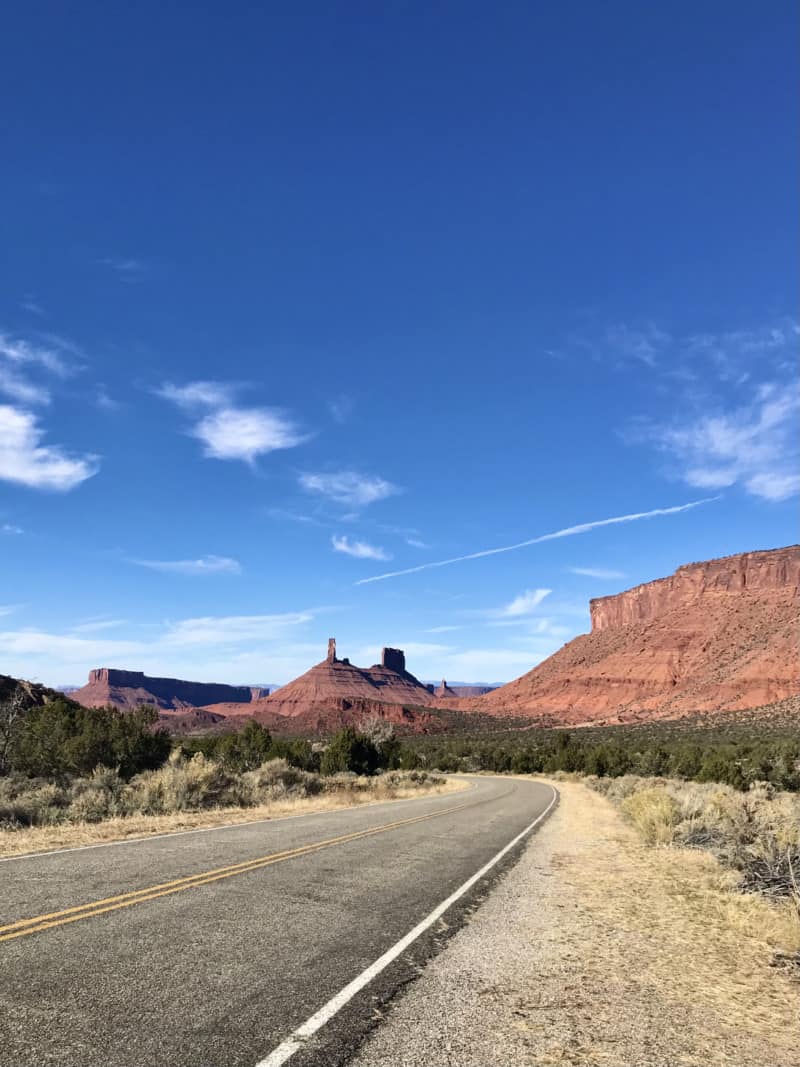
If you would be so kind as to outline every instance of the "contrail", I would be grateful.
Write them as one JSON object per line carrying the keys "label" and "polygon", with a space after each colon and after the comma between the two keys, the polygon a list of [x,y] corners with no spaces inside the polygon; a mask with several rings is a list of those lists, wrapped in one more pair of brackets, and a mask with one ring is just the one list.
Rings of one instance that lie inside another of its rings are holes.
{"label": "contrail", "polygon": [[720,495],[680,505],[597,520],[565,528],[555,532],[544,534],[516,544],[484,550],[453,558],[425,563],[414,567],[373,576],[358,580],[353,584],[362,585],[450,565],[461,562],[513,551],[543,542],[584,533],[599,527],[630,522],[654,517],[679,513],[721,499]]}

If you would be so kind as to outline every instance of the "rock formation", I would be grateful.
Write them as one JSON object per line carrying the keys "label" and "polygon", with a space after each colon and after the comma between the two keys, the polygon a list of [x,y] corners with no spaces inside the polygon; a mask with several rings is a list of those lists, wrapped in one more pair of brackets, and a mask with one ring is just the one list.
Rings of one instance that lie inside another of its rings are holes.
{"label": "rock formation", "polygon": [[798,617],[800,606],[800,545],[771,551],[753,552],[680,567],[673,576],[640,585],[621,594],[591,600],[592,633],[578,637],[524,676],[479,699],[458,702],[457,707],[503,715],[533,717],[552,724],[625,721],[681,716],[697,711],[741,710],[769,704],[800,694],[800,658],[798,644]]}
{"label": "rock formation", "polygon": [[406,670],[404,652],[398,649],[383,648],[380,663],[368,668],[361,668],[336,657],[335,639],[329,639],[327,658],[270,696],[247,705],[229,703],[210,705],[206,710],[240,721],[251,716],[278,733],[327,733],[346,725],[359,725],[368,719],[379,718],[416,731],[443,728],[442,721],[422,710],[435,702],[431,690]]}
{"label": "rock formation", "polygon": [[143,672],[103,668],[90,671],[87,685],[70,694],[72,699],[88,707],[97,707],[111,704],[119,708],[134,708],[142,704],[151,705],[161,709],[187,709],[225,702],[249,703],[264,696],[262,689],[211,683],[200,683],[176,679],[148,677]]}

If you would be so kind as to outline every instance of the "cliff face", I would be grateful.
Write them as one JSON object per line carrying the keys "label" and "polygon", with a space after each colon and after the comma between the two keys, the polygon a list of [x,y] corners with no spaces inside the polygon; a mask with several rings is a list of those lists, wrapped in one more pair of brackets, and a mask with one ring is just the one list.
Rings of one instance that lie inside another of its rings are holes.
{"label": "cliff face", "polygon": [[788,589],[796,595],[800,586],[800,551],[797,547],[755,552],[679,567],[672,576],[641,585],[619,594],[590,600],[592,632],[627,626],[633,623],[652,621],[682,607],[692,605],[700,595],[715,593],[773,595],[784,596]]}
{"label": "cliff face", "polygon": [[263,696],[261,690],[215,683],[201,683],[177,679],[148,677],[143,672],[105,668],[90,671],[87,685],[71,694],[71,698],[88,707],[97,707],[111,704],[121,708],[134,708],[142,704],[148,704],[165,710],[190,708],[225,702],[248,703]]}
{"label": "cliff face", "polygon": [[800,546],[752,553],[680,567],[671,577],[647,583],[622,593],[592,601],[592,632],[577,638],[527,674],[479,700],[458,701],[460,708],[530,717],[554,724],[622,721],[683,715],[698,711],[736,710],[757,707],[800,694],[800,650],[797,643],[800,602]]}

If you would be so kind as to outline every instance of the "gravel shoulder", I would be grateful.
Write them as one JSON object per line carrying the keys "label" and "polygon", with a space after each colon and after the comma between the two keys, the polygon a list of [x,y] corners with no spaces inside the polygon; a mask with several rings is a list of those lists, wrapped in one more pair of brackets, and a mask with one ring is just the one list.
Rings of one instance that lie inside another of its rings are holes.
{"label": "gravel shoulder", "polygon": [[609,801],[576,782],[558,782],[562,804],[530,842],[522,856],[467,923],[392,1005],[351,1062],[358,1067],[484,1067],[488,1064],[574,1064],[652,1067],[731,1065],[735,1067],[800,1067],[800,983],[769,963],[786,932],[767,902],[731,893],[732,878],[707,854],[676,849],[651,850],[642,845]]}

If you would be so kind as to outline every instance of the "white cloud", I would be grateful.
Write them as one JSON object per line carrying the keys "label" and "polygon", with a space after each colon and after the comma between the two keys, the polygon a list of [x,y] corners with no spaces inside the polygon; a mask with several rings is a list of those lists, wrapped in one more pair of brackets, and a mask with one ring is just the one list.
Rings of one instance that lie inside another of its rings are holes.
{"label": "white cloud", "polygon": [[78,354],[79,350],[69,342],[54,336],[47,336],[44,343],[27,341],[0,331],[0,392],[15,401],[28,405],[34,404],[43,405],[50,403],[51,393],[48,387],[30,377],[31,372],[42,372],[63,377],[70,373],[72,362],[65,353]]}
{"label": "white cloud", "polygon": [[0,533],[12,535],[20,535],[24,533],[24,530],[20,527],[16,525],[8,523],[0,524]]}
{"label": "white cloud", "polygon": [[159,396],[174,403],[183,408],[208,407],[223,407],[231,404],[236,391],[234,386],[227,383],[201,380],[178,386],[167,381],[156,391]]}
{"label": "white cloud", "polygon": [[272,409],[228,407],[204,416],[190,432],[205,444],[205,455],[213,458],[229,460],[239,460],[252,463],[257,456],[277,450],[292,448],[304,442],[308,438],[301,433],[295,423],[281,411]]}
{"label": "white cloud", "polygon": [[33,414],[7,405],[0,405],[0,479],[38,489],[61,491],[70,490],[95,474],[99,468],[98,457],[91,455],[72,457],[66,454],[60,446],[48,446],[40,444],[43,432]]}
{"label": "white cloud", "polygon": [[295,628],[312,620],[315,616],[310,612],[287,613],[255,616],[213,616],[186,619],[172,625],[162,639],[168,645],[199,645],[234,644],[250,641],[262,641],[279,639]]}
{"label": "white cloud", "polygon": [[360,559],[386,560],[391,558],[382,547],[375,546],[363,541],[350,541],[347,536],[338,537],[334,535],[332,539],[332,545],[335,552],[342,553]]}
{"label": "white cloud", "polygon": [[230,558],[213,555],[208,555],[198,559],[165,561],[138,559],[130,560],[136,564],[154,570],[162,572],[193,576],[201,576],[224,573],[229,574],[241,574],[241,565],[237,560]]}
{"label": "white cloud", "polygon": [[211,458],[243,461],[251,464],[259,456],[277,450],[295,447],[308,439],[308,435],[302,433],[292,418],[279,409],[236,406],[233,402],[236,386],[214,381],[195,381],[179,387],[167,381],[156,393],[185,410],[195,411],[209,409],[190,430],[190,434],[203,442],[205,455]]}
{"label": "white cloud", "polygon": [[0,332],[0,356],[17,365],[38,365],[53,373],[63,376],[69,373],[70,368],[69,361],[64,358],[64,351],[78,353],[77,348],[73,344],[55,336],[47,336],[47,345],[40,343],[34,343]]}
{"label": "white cloud", "polygon": [[781,385],[770,383],[757,389],[752,402],[726,412],[704,415],[693,421],[665,427],[648,427],[643,436],[674,457],[680,465],[682,478],[691,486],[715,489],[741,484],[750,494],[772,501],[782,500],[800,492],[798,421],[800,398],[796,385]]}
{"label": "white cloud", "polygon": [[430,547],[428,544],[423,541],[416,538],[410,537],[406,537],[406,543],[410,546],[419,549],[426,549]]}
{"label": "white cloud", "polygon": [[305,473],[300,475],[300,484],[307,491],[320,494],[338,503],[356,508],[363,507],[380,500],[384,499],[401,491],[398,487],[380,477],[366,476],[353,471],[341,471],[332,473]]}
{"label": "white cloud", "polygon": [[451,565],[462,562],[514,551],[547,541],[580,534],[606,526],[627,523],[644,519],[681,513],[713,501],[716,497],[690,502],[682,505],[652,509],[645,512],[635,513],[584,523],[532,538],[516,544],[483,550],[453,558],[423,564],[358,580],[353,584],[360,585]]}
{"label": "white cloud", "polygon": [[515,598],[507,605],[499,610],[499,615],[508,618],[515,618],[530,615],[553,590],[541,588],[533,590],[527,590]]}
{"label": "white cloud", "polygon": [[463,628],[456,625],[442,625],[434,627],[425,630],[426,633],[437,634],[457,631]]}
{"label": "white cloud", "polygon": [[6,366],[0,364],[0,393],[4,394],[11,399],[26,404],[35,404],[46,405],[50,403],[50,391],[46,388],[29,380]]}
{"label": "white cloud", "polygon": [[256,616],[210,616],[131,628],[135,636],[144,629],[146,636],[105,637],[102,632],[123,620],[90,620],[66,633],[55,633],[33,628],[0,632],[0,646],[3,650],[3,669],[14,676],[41,679],[48,684],[83,684],[90,669],[105,666],[142,670],[151,675],[236,683],[284,681],[304,671],[319,657],[321,644],[297,643],[296,636],[315,617],[311,611]]}
{"label": "white cloud", "polygon": [[624,579],[626,576],[624,572],[612,569],[599,567],[571,567],[567,569],[574,574],[602,580],[611,580]]}

